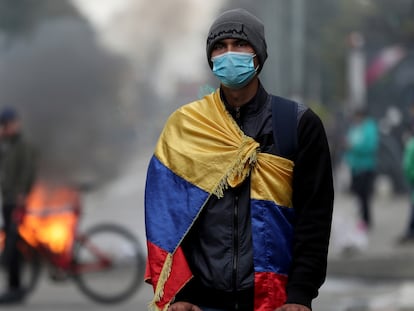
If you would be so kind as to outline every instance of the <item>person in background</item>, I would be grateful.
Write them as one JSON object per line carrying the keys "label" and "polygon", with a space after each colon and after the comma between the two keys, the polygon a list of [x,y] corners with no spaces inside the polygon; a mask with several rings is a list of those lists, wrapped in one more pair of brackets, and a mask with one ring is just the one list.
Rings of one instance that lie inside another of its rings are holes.
{"label": "person in background", "polygon": [[20,272],[21,264],[20,254],[17,247],[17,242],[19,238],[17,226],[16,211],[20,208],[24,208],[26,197],[30,191],[35,179],[36,173],[35,149],[23,138],[20,119],[16,110],[12,108],[4,108],[0,113],[0,125],[2,136],[1,142],[0,167],[0,183],[2,199],[2,209],[3,223],[6,235],[4,256],[2,259],[3,263],[8,271],[8,290],[0,296],[0,304],[22,302],[24,295],[21,288]]}
{"label": "person in background", "polygon": [[345,160],[350,169],[351,175],[351,191],[356,195],[359,206],[360,221],[358,226],[362,231],[366,232],[373,226],[373,222],[371,210],[371,200],[374,189],[374,185],[377,166],[377,157],[379,142],[379,135],[376,121],[367,114],[366,110],[362,109],[358,109],[354,114],[351,124],[346,134],[345,153]]}
{"label": "person in background", "polygon": [[397,242],[400,244],[414,243],[414,103],[410,105],[409,116],[409,121],[407,137],[405,137],[405,142],[403,154],[402,165],[402,169],[407,181],[409,186],[410,196],[410,211],[409,217],[406,228],[401,237],[399,237]]}
{"label": "person in background", "polygon": [[[311,311],[311,305],[326,277],[327,257],[332,218],[334,194],[330,153],[324,127],[319,117],[310,109],[304,105],[267,93],[258,76],[268,55],[263,23],[254,15],[242,8],[223,12],[212,24],[206,40],[207,61],[213,73],[221,83],[219,88],[201,99],[181,107],[170,116],[163,130],[148,168],[145,193],[145,217],[148,252],[146,279],[154,288],[154,298],[150,304],[151,310],[176,311],[250,311],[254,310]],[[297,144],[290,152],[280,153],[289,136]],[[288,110],[297,107],[288,118],[276,119]],[[275,102],[279,104],[272,113]]]}

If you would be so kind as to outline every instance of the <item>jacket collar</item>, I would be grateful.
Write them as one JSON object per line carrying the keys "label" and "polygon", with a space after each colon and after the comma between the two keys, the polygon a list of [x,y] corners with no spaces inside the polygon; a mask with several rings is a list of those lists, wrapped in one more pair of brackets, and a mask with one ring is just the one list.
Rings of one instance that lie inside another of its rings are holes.
{"label": "jacket collar", "polygon": [[[241,115],[254,115],[261,111],[265,105],[267,99],[269,95],[268,94],[264,88],[261,83],[259,83],[259,87],[257,92],[255,96],[248,102],[242,106],[240,107],[239,111]],[[234,118],[235,114],[236,116],[237,110],[237,109],[229,105],[225,97],[224,93],[221,88],[220,91],[220,96],[224,103],[226,108]]]}

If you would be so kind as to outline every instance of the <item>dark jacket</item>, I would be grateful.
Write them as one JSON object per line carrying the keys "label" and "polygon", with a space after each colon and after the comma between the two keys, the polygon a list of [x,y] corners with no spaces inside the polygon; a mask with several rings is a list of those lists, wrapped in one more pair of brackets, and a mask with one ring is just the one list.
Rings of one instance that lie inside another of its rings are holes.
{"label": "dark jacket", "polygon": [[0,176],[2,199],[4,204],[16,204],[19,195],[25,196],[29,193],[34,181],[36,173],[36,157],[34,148],[27,142],[23,139],[22,135],[17,135],[6,139],[8,140],[2,142],[2,147],[0,161]]}
{"label": "dark jacket", "polygon": [[[183,249],[195,278],[177,295],[177,300],[186,300],[200,305],[205,304],[211,305],[211,301],[216,301],[215,307],[233,309],[236,304],[242,310],[253,310],[253,291],[254,279],[251,226],[250,219],[250,183],[248,178],[243,184],[236,188],[227,189],[223,198],[211,197],[200,216],[183,243]],[[298,118],[298,147],[292,158],[295,163],[293,175],[293,206],[296,214],[295,231],[293,246],[293,260],[287,286],[288,302],[310,306],[312,299],[317,296],[319,288],[325,280],[327,255],[333,204],[333,190],[332,173],[329,149],[323,125],[317,115],[303,105],[299,105]],[[270,95],[261,87],[253,99],[237,111],[226,104],[227,108],[245,134],[253,138],[260,143],[261,152],[276,154],[273,133]]]}

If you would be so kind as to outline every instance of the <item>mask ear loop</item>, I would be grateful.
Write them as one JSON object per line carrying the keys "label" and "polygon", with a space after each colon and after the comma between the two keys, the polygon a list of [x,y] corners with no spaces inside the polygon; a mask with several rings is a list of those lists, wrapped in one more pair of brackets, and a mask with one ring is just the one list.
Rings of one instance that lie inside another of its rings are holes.
{"label": "mask ear loop", "polygon": [[[259,62],[256,68],[255,69],[256,74],[257,73],[260,67],[260,66]],[[253,58],[257,57],[257,54],[253,54],[252,56]]]}

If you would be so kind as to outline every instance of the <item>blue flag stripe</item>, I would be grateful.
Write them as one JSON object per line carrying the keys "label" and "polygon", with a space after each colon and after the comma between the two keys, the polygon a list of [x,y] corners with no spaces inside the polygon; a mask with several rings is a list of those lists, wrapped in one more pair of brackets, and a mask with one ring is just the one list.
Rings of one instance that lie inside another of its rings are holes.
{"label": "blue flag stripe", "polygon": [[145,197],[145,218],[147,239],[154,244],[163,249],[171,253],[175,250],[184,235],[191,226],[201,207],[207,199],[209,195],[208,193],[178,176],[162,163],[154,156],[153,156],[150,162],[147,174]]}
{"label": "blue flag stripe", "polygon": [[256,272],[273,272],[281,274],[288,274],[291,260],[291,250],[293,231],[294,210],[290,208],[282,207],[270,201],[260,200],[251,200],[252,227],[254,233],[253,237],[254,253],[254,264]]}

